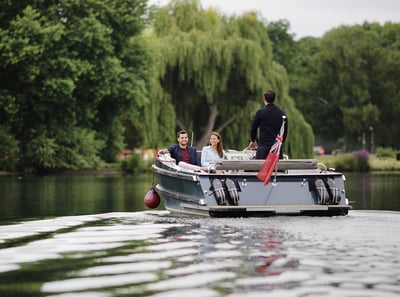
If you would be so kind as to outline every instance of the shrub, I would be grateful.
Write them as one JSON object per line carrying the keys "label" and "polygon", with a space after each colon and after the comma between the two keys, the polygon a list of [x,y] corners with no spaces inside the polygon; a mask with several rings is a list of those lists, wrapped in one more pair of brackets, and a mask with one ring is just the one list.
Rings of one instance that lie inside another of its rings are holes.
{"label": "shrub", "polygon": [[359,150],[361,151],[357,151],[352,154],[348,153],[347,154],[339,155],[334,159],[334,167],[339,171],[345,171],[349,172],[352,171],[361,172],[365,172],[370,170],[370,166],[369,162],[370,154],[368,151],[364,150]]}
{"label": "shrub", "polygon": [[355,161],[354,166],[355,166],[354,171],[364,172],[370,170],[370,166],[369,162],[370,154],[368,151],[364,150],[360,150],[353,153],[353,157]]}
{"label": "shrub", "polygon": [[16,170],[19,159],[20,152],[19,148],[19,144],[17,140],[4,128],[0,125],[0,171],[4,170],[5,171],[12,171]]}
{"label": "shrub", "polygon": [[354,171],[355,165],[355,161],[352,155],[350,154],[345,154],[341,155],[338,155],[334,160],[334,167],[339,171]]}
{"label": "shrub", "polygon": [[26,145],[24,157],[24,172],[34,172],[39,173],[55,171],[65,169],[93,169],[102,167],[104,163],[99,156],[99,152],[104,146],[104,142],[96,139],[96,132],[85,129],[76,128],[72,128],[67,130],[59,130],[50,137],[49,132],[43,131],[38,132]]}
{"label": "shrub", "polygon": [[385,159],[386,158],[396,158],[397,151],[391,148],[388,148],[378,147],[376,151],[376,157]]}
{"label": "shrub", "polygon": [[151,161],[147,161],[143,159],[143,157],[140,152],[133,152],[130,156],[125,159],[121,161],[121,168],[122,170],[130,173],[137,172],[142,172],[149,171],[150,167]]}

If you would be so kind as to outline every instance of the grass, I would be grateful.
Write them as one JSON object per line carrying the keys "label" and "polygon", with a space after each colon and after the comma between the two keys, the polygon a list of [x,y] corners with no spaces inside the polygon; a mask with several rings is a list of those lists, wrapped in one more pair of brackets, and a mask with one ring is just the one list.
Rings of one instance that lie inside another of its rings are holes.
{"label": "grass", "polygon": [[[370,155],[369,162],[371,172],[372,171],[400,171],[400,161],[399,161],[394,158],[379,158],[374,155]],[[336,162],[334,161],[339,159],[341,155],[333,156],[335,155],[325,155],[323,156],[314,156],[319,162],[324,163],[327,167],[331,167],[336,168]]]}
{"label": "grass", "polygon": [[391,159],[387,158],[383,159],[381,158],[371,157],[370,161],[371,169],[371,170],[378,171],[400,171],[400,161],[398,161],[395,159]]}

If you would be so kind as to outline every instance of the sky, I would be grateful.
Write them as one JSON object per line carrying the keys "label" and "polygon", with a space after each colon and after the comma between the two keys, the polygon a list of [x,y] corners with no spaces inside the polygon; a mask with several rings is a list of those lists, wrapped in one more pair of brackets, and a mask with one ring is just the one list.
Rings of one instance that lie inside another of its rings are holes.
{"label": "sky", "polygon": [[[351,25],[361,24],[365,22],[377,22],[382,25],[388,21],[400,23],[400,0],[200,0],[203,8],[213,7],[224,14],[230,15],[234,14],[239,15],[247,11],[257,11],[269,22],[277,21],[283,19],[289,20],[290,28],[289,33],[295,34],[295,40],[306,36],[321,37],[328,31],[341,25]],[[150,4],[166,5],[170,0],[149,0]]]}

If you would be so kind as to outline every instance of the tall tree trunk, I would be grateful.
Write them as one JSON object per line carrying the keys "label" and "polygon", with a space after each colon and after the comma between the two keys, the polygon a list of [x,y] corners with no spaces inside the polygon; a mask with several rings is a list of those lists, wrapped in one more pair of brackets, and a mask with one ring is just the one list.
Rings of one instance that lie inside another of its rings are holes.
{"label": "tall tree trunk", "polygon": [[214,128],[217,116],[218,116],[218,107],[217,105],[214,101],[209,107],[210,113],[207,124],[200,139],[196,144],[196,147],[199,149],[208,144],[210,135]]}

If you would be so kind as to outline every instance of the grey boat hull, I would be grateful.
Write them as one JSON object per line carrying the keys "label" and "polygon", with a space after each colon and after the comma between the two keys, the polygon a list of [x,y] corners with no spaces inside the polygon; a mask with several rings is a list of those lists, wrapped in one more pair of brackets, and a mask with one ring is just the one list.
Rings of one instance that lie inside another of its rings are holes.
{"label": "grey boat hull", "polygon": [[317,169],[316,160],[301,160],[279,161],[278,171],[273,174],[270,182],[266,185],[255,177],[262,164],[259,160],[249,161],[228,161],[218,164],[214,173],[210,173],[182,168],[170,161],[158,157],[152,167],[152,171],[156,175],[157,181],[156,189],[163,199],[165,208],[171,212],[195,215],[225,217],[236,217],[286,215],[309,215],[326,216],[347,215],[351,208],[345,195],[344,175],[337,172]]}

